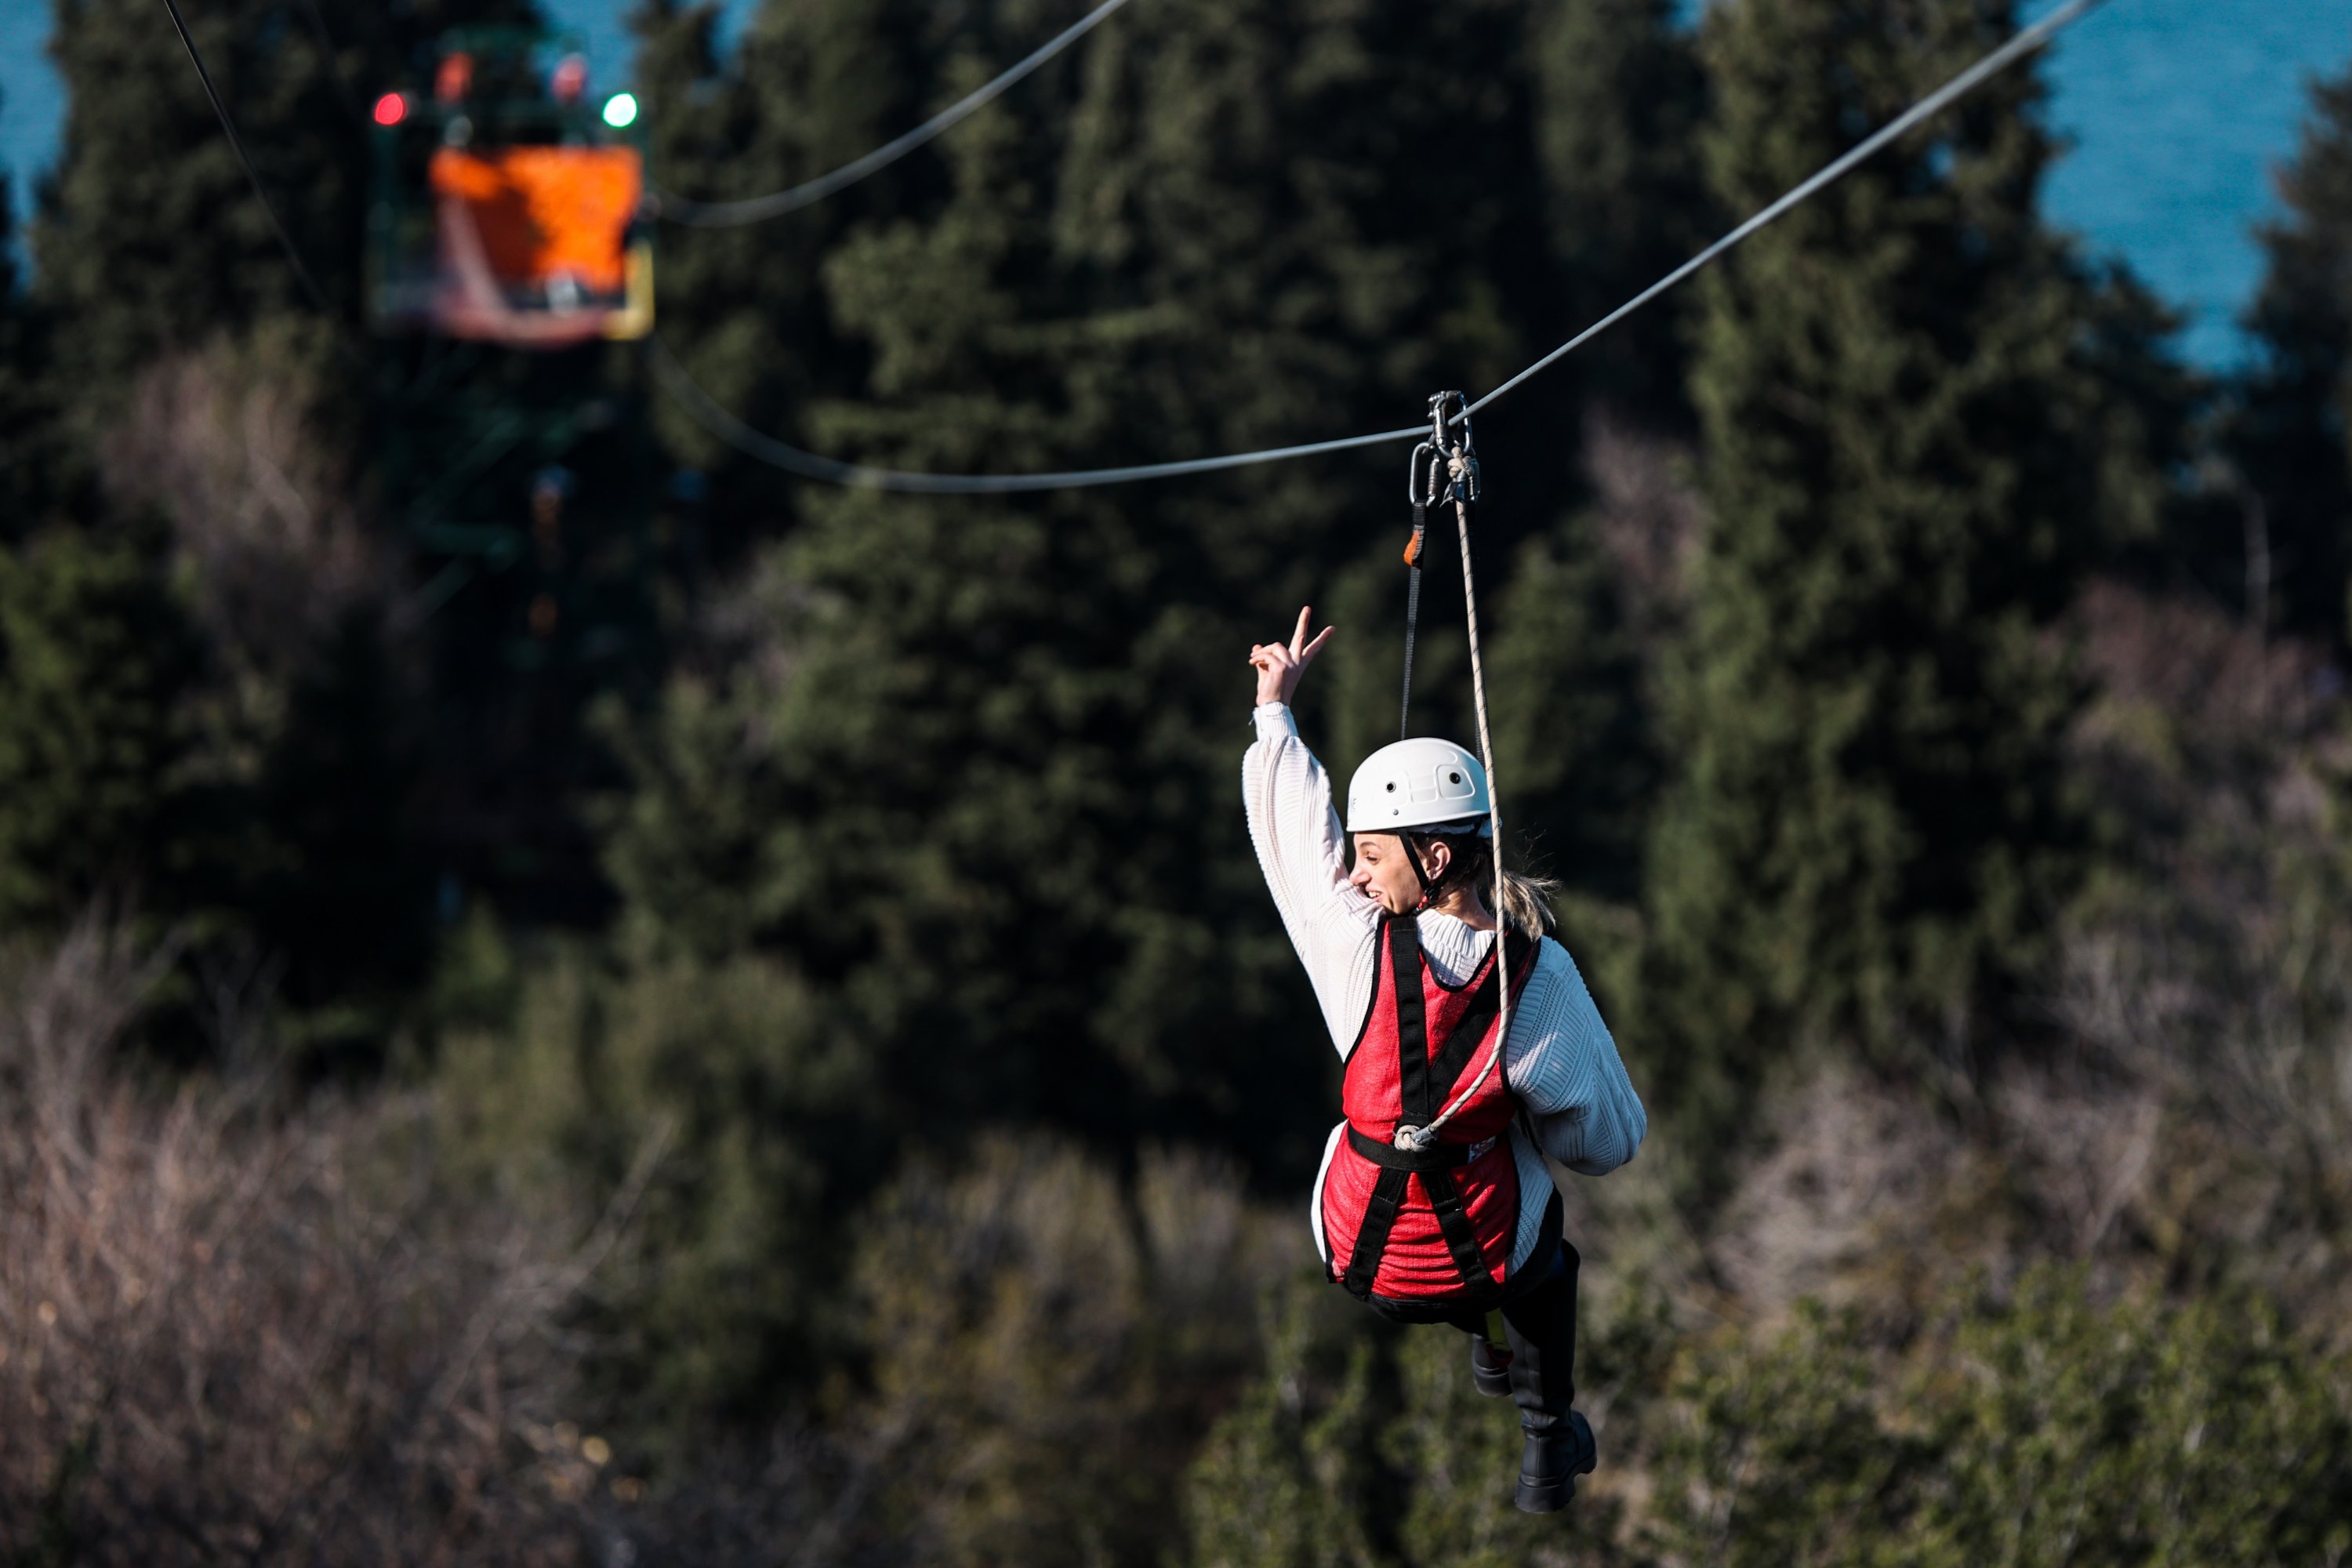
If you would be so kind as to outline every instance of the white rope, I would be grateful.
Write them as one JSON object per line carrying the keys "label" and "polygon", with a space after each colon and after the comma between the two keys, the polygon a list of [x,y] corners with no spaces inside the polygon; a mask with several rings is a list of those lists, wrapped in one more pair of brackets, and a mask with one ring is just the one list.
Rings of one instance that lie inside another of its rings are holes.
{"label": "white rope", "polygon": [[[1508,964],[1508,923],[1505,900],[1504,839],[1484,682],[1469,530],[1469,502],[1458,493],[1454,499],[1465,593],[1477,737],[1486,778],[1492,868],[1494,875],[1492,913],[1496,922],[1496,955],[1500,993],[1494,1044],[1477,1077],[1427,1125],[1420,1128],[1398,1127],[1394,1141],[1401,1149],[1426,1150],[1442,1128],[1481,1089],[1504,1056],[1511,1022],[1511,982]],[[1449,464],[1457,478],[1465,458],[1458,445]]]}
{"label": "white rope", "polygon": [[[840,485],[916,493],[995,494],[1108,485],[1220,470],[1401,441],[1426,435],[1423,426],[1179,462],[1027,475],[984,476],[926,473],[875,468],[822,457],[758,433],[710,401],[656,342],[656,367],[667,387],[709,433],[748,456],[801,477]],[[2000,47],[1706,248],[1587,329],[1469,405],[1454,421],[1479,411],[1664,293],[1830,184],[1892,141],[2036,48],[2103,1],[2070,1]]]}
{"label": "white rope", "polygon": [[1026,77],[1127,4],[1127,0],[1105,0],[1096,9],[1003,72],[946,110],[882,146],[831,172],[785,190],[762,196],[729,201],[699,202],[661,192],[655,195],[654,206],[658,216],[690,226],[721,227],[757,223],[814,205],[898,160],[957,124]]}

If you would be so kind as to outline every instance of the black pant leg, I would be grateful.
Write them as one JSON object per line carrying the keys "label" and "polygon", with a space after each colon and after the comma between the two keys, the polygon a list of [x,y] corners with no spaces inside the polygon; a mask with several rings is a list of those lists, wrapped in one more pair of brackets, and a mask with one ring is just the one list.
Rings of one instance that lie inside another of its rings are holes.
{"label": "black pant leg", "polygon": [[1559,1241],[1558,1259],[1549,1274],[1536,1287],[1503,1303],[1504,1328],[1513,1355],[1509,1372],[1514,1399],[1520,1410],[1523,1426],[1531,1433],[1541,1433],[1566,1418],[1574,1401],[1573,1363],[1579,1253],[1564,1237]]}

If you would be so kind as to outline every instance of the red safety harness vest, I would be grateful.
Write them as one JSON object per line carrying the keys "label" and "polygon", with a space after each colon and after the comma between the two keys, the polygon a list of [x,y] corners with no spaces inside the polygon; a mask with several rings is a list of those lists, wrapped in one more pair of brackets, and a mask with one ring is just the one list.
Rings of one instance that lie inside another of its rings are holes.
{"label": "red safety harness vest", "polygon": [[[1345,1135],[1325,1174],[1320,1211],[1329,1276],[1360,1299],[1426,1305],[1485,1306],[1500,1298],[1517,1230],[1520,1194],[1516,1160],[1506,1134],[1517,1110],[1501,1063],[1423,1151],[1399,1150],[1392,1142],[1397,1125],[1427,1126],[1481,1068],[1496,1027],[1498,989],[1494,949],[1460,987],[1448,987],[1431,971],[1421,948],[1416,916],[1383,918],[1371,1005],[1348,1060],[1344,1083]],[[1533,943],[1514,932],[1509,955],[1515,1003],[1533,970]]]}

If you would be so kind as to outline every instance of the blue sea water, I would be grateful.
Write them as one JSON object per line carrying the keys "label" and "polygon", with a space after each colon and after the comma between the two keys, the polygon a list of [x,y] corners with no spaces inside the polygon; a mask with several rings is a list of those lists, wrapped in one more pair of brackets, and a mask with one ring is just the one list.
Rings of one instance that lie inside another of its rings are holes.
{"label": "blue sea water", "polygon": [[[2096,253],[2121,257],[2185,316],[2183,349],[2193,361],[2219,368],[2247,352],[2236,321],[2261,279],[2254,227],[2278,212],[2273,172],[2294,149],[2312,78],[2342,73],[2352,59],[2352,0],[2112,0],[2060,39],[2047,66],[2053,89],[2049,121],[2074,145],[2049,184],[2048,210]],[[19,215],[28,209],[33,181],[56,157],[63,94],[42,50],[51,16],[46,0],[0,0],[0,165],[12,175]],[[552,19],[583,37],[599,79],[611,85],[625,80],[631,50],[623,18],[629,0],[546,0]],[[751,0],[729,0],[730,19],[740,20]],[[2033,0],[2029,12],[2041,16],[2058,0]]]}
{"label": "blue sea water", "polygon": [[[2218,368],[2240,359],[2247,346],[2235,321],[2259,285],[2263,263],[2253,229],[2281,212],[2273,175],[2296,145],[2313,78],[2340,76],[2352,58],[2352,0],[2112,0],[2058,39],[2048,69],[2053,91],[2049,120],[2075,147],[2049,181],[2045,207],[2096,252],[2120,256],[2188,318],[2182,342],[2191,360]],[[2032,12],[2043,15],[2055,0],[2042,0]]]}

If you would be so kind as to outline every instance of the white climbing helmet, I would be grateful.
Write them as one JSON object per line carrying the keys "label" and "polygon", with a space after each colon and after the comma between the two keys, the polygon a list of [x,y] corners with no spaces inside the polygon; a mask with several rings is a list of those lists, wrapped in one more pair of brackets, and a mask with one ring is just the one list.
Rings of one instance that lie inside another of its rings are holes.
{"label": "white climbing helmet", "polygon": [[1415,738],[1386,745],[1368,757],[1355,772],[1349,788],[1346,830],[1350,833],[1423,831],[1491,831],[1487,779],[1477,758],[1457,744],[1433,738]]}

